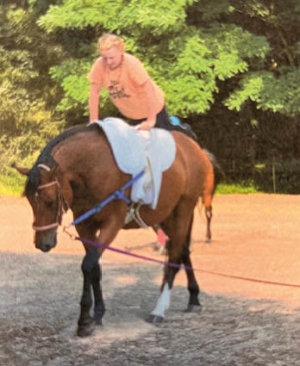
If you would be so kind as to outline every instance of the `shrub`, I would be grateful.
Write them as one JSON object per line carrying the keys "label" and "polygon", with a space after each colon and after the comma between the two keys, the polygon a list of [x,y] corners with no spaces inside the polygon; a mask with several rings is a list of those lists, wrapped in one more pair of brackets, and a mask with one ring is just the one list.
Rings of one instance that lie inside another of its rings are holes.
{"label": "shrub", "polygon": [[295,159],[288,161],[283,161],[269,162],[265,164],[257,165],[255,175],[255,183],[260,191],[269,192],[283,193],[288,194],[300,194],[300,160]]}

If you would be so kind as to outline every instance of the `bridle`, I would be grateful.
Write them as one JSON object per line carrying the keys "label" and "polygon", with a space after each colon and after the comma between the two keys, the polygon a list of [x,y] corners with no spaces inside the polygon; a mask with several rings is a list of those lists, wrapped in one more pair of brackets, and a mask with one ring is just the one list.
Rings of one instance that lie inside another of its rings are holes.
{"label": "bridle", "polygon": [[[39,193],[38,192],[43,189],[56,185],[57,187],[57,194],[58,206],[56,218],[55,222],[51,224],[42,226],[38,226],[32,225],[33,230],[38,231],[44,231],[56,228],[60,225],[62,217],[62,216],[66,211],[64,208],[64,203],[66,203],[66,201],[61,191],[61,187],[56,177],[55,180],[51,181],[51,182],[40,185],[37,187],[36,196],[37,197]],[[48,166],[43,164],[39,164],[38,167],[46,170],[49,171],[51,170]]]}

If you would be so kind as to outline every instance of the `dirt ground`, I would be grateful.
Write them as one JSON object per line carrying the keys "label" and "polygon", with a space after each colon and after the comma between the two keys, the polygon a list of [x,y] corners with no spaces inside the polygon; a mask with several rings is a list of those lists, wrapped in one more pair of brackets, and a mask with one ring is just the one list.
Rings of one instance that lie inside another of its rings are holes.
{"label": "dirt ground", "polygon": [[[205,365],[222,366],[289,366],[300,365],[300,340],[299,336],[300,312],[300,224],[300,196],[255,194],[251,195],[217,195],[214,200],[214,215],[212,223],[213,242],[205,245],[205,216],[196,214],[193,233],[192,258],[196,273],[202,292],[200,298],[203,307],[201,314],[187,314],[183,312],[188,302],[185,273],[181,271],[176,278],[171,297],[171,305],[166,314],[165,322],[159,326],[148,324],[144,320],[153,308],[158,297],[162,271],[161,265],[106,251],[101,261],[103,273],[103,288],[107,311],[102,324],[91,337],[83,339],[76,337],[76,329],[82,285],[81,265],[83,251],[80,243],[72,240],[60,231],[58,246],[48,254],[37,251],[32,244],[33,233],[31,227],[32,215],[30,207],[25,198],[0,198],[1,239],[0,244],[0,366],[63,366],[67,365],[112,366],[162,365],[167,366]],[[112,246],[160,260],[165,259],[152,250],[155,234],[150,230],[140,229],[120,232]],[[64,224],[71,222],[71,215],[67,213]]]}

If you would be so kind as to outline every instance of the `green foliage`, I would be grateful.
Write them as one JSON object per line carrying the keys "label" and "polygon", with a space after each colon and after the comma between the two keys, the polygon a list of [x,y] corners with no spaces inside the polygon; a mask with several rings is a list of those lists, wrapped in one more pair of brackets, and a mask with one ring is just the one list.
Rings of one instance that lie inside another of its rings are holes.
{"label": "green foliage", "polygon": [[272,74],[265,71],[249,73],[247,75],[240,83],[240,88],[230,95],[230,96],[225,102],[229,109],[241,110],[245,101],[249,99],[257,104],[257,109],[270,110],[274,112],[279,112],[288,116],[297,116],[300,112],[300,106],[299,102],[300,98],[300,86],[298,82],[300,75],[300,69],[293,69],[277,77]]}
{"label": "green foliage", "polygon": [[206,43],[210,48],[213,60],[213,68],[216,75],[219,79],[223,81],[234,76],[235,75],[245,73],[249,68],[251,64],[250,60],[264,59],[269,50],[269,46],[267,41],[264,37],[256,36],[234,25],[225,25],[217,23],[214,23],[203,32]]}
{"label": "green foliage", "polygon": [[39,24],[49,32],[52,32],[60,28],[67,29],[72,29],[74,28],[83,29],[89,26],[93,27],[97,27],[101,26],[105,29],[111,32],[128,31],[128,28],[138,29],[142,32],[151,30],[155,36],[163,34],[171,28],[177,28],[183,25],[186,17],[185,7],[196,2],[195,0],[166,0],[159,2],[155,0],[146,0],[142,1],[136,0],[129,1],[123,0],[115,0],[113,3],[109,0],[88,0],[84,1],[76,0],[64,0],[62,4],[58,6],[51,6],[46,15],[40,18]]}
{"label": "green foliage", "polygon": [[197,6],[192,8],[193,12],[194,13],[198,11],[201,15],[201,19],[207,24],[208,24],[219,19],[219,18],[225,14],[230,14],[233,10],[233,8],[228,0],[218,0],[218,1],[213,3],[213,5],[211,0],[201,0],[197,2]]}
{"label": "green foliage", "polygon": [[210,103],[213,102],[213,93],[217,91],[215,80],[211,67],[210,51],[197,34],[192,37],[188,38],[176,48],[173,41],[174,56],[173,54],[174,63],[172,68],[168,70],[169,76],[166,80],[165,75],[165,70],[168,69],[167,62],[159,69],[160,73],[153,71],[153,75],[157,77],[158,83],[161,85],[167,96],[167,104],[174,114],[178,114],[184,117],[194,113],[203,113],[210,108]]}
{"label": "green foliage", "polygon": [[[67,125],[82,123],[87,114],[89,86],[86,76],[98,54],[96,41],[103,32],[113,32],[121,35],[125,40],[127,50],[141,59],[151,75],[164,91],[169,112],[185,118],[191,123],[203,142],[221,157],[224,169],[236,178],[253,178],[255,160],[266,160],[284,155],[300,157],[300,129],[298,125],[300,91],[298,87],[300,59],[300,11],[299,0],[278,0],[269,2],[262,0],[162,0],[158,2],[154,0],[30,0],[22,2],[6,0],[4,5],[0,5],[0,96],[0,172],[16,156],[18,160],[31,161],[46,141]],[[116,111],[105,92],[101,95],[101,116],[116,115]],[[283,134],[282,140],[272,132],[277,129]]]}
{"label": "green foliage", "polygon": [[52,49],[49,42],[49,37],[47,37],[47,45],[45,34],[38,29],[33,21],[36,15],[32,9],[26,9],[19,8],[14,5],[0,6],[0,37],[4,40],[0,47],[0,89],[1,93],[0,106],[0,172],[10,174],[10,165],[14,160],[21,161],[33,156],[45,143],[49,138],[58,133],[62,126],[62,121],[53,109],[55,105],[51,105],[51,100],[57,100],[57,87],[52,83],[48,74],[49,62],[48,57],[57,60],[56,55],[61,55],[61,48],[57,47],[57,52]]}
{"label": "green foliage", "polygon": [[64,96],[61,100],[56,109],[63,111],[67,111],[76,108],[77,104],[87,105],[88,96],[89,92],[89,83],[87,79],[87,75],[90,68],[90,62],[84,60],[72,59],[73,58],[63,61],[59,66],[55,66],[50,69],[50,75],[52,76],[53,80],[59,83],[64,91]]}
{"label": "green foliage", "polygon": [[[221,24],[213,21],[204,29],[187,24],[187,9],[204,9],[203,17],[207,16],[211,19],[216,18],[223,12],[230,14],[233,8],[226,1],[222,1],[217,8],[206,1],[199,2],[179,0],[175,1],[165,0],[159,3],[153,0],[149,0],[141,2],[137,0],[127,1],[117,0],[112,7],[111,2],[106,0],[86,1],[65,0],[61,5],[51,6],[47,14],[39,19],[38,23],[49,32],[58,32],[76,29],[83,30],[88,27],[122,34],[126,41],[128,51],[132,51],[141,58],[153,77],[165,92],[169,110],[184,117],[206,112],[214,101],[214,96],[218,91],[218,80],[225,81],[239,74],[247,73],[250,59],[264,58],[269,48],[265,38],[256,36],[232,24]],[[87,58],[79,60],[70,59],[51,70],[54,80],[59,81],[64,91],[64,96],[58,107],[63,111],[80,108],[86,111],[87,105],[88,84],[85,77],[94,60],[91,56],[89,62]],[[105,103],[104,112],[107,107]]]}

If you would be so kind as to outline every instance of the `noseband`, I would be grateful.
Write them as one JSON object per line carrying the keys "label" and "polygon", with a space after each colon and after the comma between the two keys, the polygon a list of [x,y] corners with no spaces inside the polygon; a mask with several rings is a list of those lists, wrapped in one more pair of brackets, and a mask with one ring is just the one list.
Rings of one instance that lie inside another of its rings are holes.
{"label": "noseband", "polygon": [[[38,191],[49,187],[55,185],[57,185],[58,190],[57,191],[58,204],[58,208],[55,222],[51,224],[42,226],[36,226],[32,225],[33,230],[38,231],[44,231],[56,228],[60,225],[60,219],[65,211],[63,206],[64,198],[61,192],[60,185],[57,179],[55,179],[55,180],[45,184],[40,185],[37,187],[36,196],[38,196]],[[49,167],[43,164],[39,164],[38,167],[42,168],[48,171],[50,171]]]}

